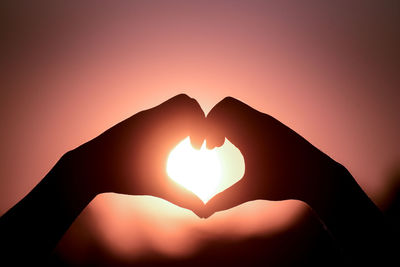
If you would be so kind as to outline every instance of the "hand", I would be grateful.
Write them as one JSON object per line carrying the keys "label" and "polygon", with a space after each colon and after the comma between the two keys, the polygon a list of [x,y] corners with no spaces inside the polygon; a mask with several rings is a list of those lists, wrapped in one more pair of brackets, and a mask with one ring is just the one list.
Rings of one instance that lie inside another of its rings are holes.
{"label": "hand", "polygon": [[332,184],[327,174],[333,169],[338,168],[338,164],[316,148],[299,135],[269,115],[264,114],[233,98],[228,97],[217,104],[207,116],[207,147],[222,146],[225,137],[241,150],[245,160],[245,174],[243,178],[231,187],[218,194],[207,203],[207,212],[210,216],[214,212],[230,208],[245,202],[258,199],[273,200],[298,199],[308,202],[318,201],[331,188]]}
{"label": "hand", "polygon": [[[162,198],[179,206],[199,212],[204,205],[200,199],[191,192],[180,186],[167,177],[165,168],[168,154],[177,143],[195,132],[197,137],[199,129],[205,119],[205,115],[197,101],[185,95],[178,95],[156,107],[136,114],[111,128],[96,138],[67,154],[66,159],[69,169],[71,179],[77,178],[74,183],[83,188],[83,191],[90,192],[94,195],[105,192],[112,192],[133,195],[150,195]],[[199,147],[203,140],[192,140]]]}

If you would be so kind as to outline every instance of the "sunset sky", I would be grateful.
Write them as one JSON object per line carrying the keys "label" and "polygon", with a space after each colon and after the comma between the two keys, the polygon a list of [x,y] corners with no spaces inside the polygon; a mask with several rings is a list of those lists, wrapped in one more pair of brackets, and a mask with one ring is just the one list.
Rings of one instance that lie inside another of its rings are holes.
{"label": "sunset sky", "polygon": [[[299,133],[317,147],[347,168],[370,197],[383,209],[389,200],[393,183],[389,173],[400,166],[400,49],[399,4],[394,1],[363,1],[362,5],[345,1],[340,4],[326,1],[275,1],[121,1],[110,1],[106,4],[84,2],[26,1],[25,5],[6,1],[1,10],[2,52],[0,62],[0,119],[2,124],[0,134],[0,215],[4,213],[34,187],[46,174],[64,153],[90,140],[115,124],[144,109],[150,108],[179,93],[185,93],[197,99],[206,113],[225,96],[232,96],[263,112],[271,115]],[[289,228],[307,210],[303,204],[295,201],[276,203],[261,201],[245,204],[202,221],[192,213],[159,199],[106,194],[96,198],[81,215],[61,242],[57,253],[74,263],[90,261],[85,253],[95,243],[109,253],[135,260],[153,253],[178,257],[192,253],[209,239],[228,238],[233,239],[256,235],[264,235]]]}

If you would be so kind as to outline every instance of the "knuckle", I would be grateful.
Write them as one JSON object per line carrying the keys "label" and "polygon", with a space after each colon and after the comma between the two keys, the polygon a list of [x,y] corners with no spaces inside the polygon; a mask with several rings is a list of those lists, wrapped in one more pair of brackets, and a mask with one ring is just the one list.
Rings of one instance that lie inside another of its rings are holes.
{"label": "knuckle", "polygon": [[184,102],[190,101],[191,99],[187,94],[183,93],[176,95],[174,98],[177,100]]}
{"label": "knuckle", "polygon": [[228,96],[223,99],[214,106],[210,112],[210,116],[215,117],[213,116],[217,116],[218,117],[232,109],[232,107],[236,105],[237,100],[235,98]]}
{"label": "knuckle", "polygon": [[190,97],[186,94],[181,94],[176,96],[177,100],[175,104],[176,104],[177,110],[183,118],[205,118],[205,114],[200,105],[195,99]]}
{"label": "knuckle", "polygon": [[193,113],[200,114],[203,116],[205,116],[203,111],[199,103],[193,98],[189,98],[186,103],[189,110],[193,112]]}
{"label": "knuckle", "polygon": [[223,102],[227,102],[227,103],[235,101],[236,99],[231,96],[229,96],[225,97],[222,101]]}
{"label": "knuckle", "polygon": [[186,94],[180,94],[175,97],[176,100],[180,105],[182,107],[191,109],[199,107],[199,105],[197,101],[193,98],[190,97]]}
{"label": "knuckle", "polygon": [[228,96],[226,97],[220,102],[226,105],[231,105],[235,104],[239,102],[238,100],[230,96]]}
{"label": "knuckle", "polygon": [[218,108],[221,109],[227,110],[236,109],[240,106],[241,102],[238,100],[230,96],[229,96],[227,97],[226,97],[218,103]]}

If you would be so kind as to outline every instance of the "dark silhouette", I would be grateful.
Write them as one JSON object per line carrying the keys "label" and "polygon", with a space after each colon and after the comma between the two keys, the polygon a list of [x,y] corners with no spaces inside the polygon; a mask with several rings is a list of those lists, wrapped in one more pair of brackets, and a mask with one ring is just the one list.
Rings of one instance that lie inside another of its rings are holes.
{"label": "dark silhouette", "polygon": [[[391,229],[380,211],[362,190],[346,169],[313,146],[298,134],[268,115],[259,112],[233,98],[225,98],[212,109],[206,119],[198,103],[186,95],[179,95],[152,109],[141,112],[111,128],[96,138],[65,154],[50,172],[27,196],[0,218],[0,236],[2,259],[17,262],[44,262],[62,236],[86,205],[98,194],[109,192],[136,195],[151,195],[163,198],[177,205],[192,210],[201,217],[207,217],[220,210],[228,209],[245,202],[258,199],[275,200],[297,199],[305,202],[314,210],[341,249],[344,256],[345,262],[356,265],[365,264],[383,265],[390,262],[391,252]],[[177,143],[190,134],[192,143],[199,147],[205,137],[209,148],[222,145],[226,137],[240,149],[245,158],[246,170],[245,177],[234,185],[217,195],[204,206],[199,198],[166,178],[164,162],[169,152]],[[315,255],[314,264],[331,265],[329,256],[325,264],[323,255]],[[223,254],[215,255],[209,250],[203,249],[219,263],[226,263]],[[276,238],[277,246],[291,244],[290,239]],[[300,227],[303,236],[308,233],[307,227]],[[272,264],[279,264],[279,259],[271,259]],[[249,264],[256,264],[257,259],[253,259]],[[215,244],[216,248],[225,245]]]}
{"label": "dark silhouette", "polygon": [[[96,138],[65,154],[39,184],[23,199],[0,218],[0,238],[2,259],[7,258],[14,262],[35,261],[40,262],[46,259],[68,228],[80,213],[96,195],[106,192],[111,192],[134,195],[150,195],[163,198],[179,206],[196,211],[200,210],[205,204],[195,195],[166,178],[165,165],[165,160],[169,152],[178,142],[197,130],[205,118],[204,113],[197,101],[185,95],[179,95],[156,107],[139,113],[114,126]],[[191,140],[199,146],[201,141]]]}
{"label": "dark silhouette", "polygon": [[[396,240],[400,240],[400,165],[398,165],[394,168],[390,169],[389,176],[389,187],[388,185],[389,190],[387,190],[386,194],[389,195],[389,200],[384,210],[385,215],[391,224],[394,231],[395,236]],[[400,245],[398,241],[397,243],[398,246]],[[399,246],[397,251],[399,251],[400,247]]]}
{"label": "dark silhouette", "polygon": [[348,171],[341,165],[316,148],[298,134],[269,115],[264,114],[233,98],[227,97],[216,105],[207,116],[207,142],[210,148],[222,145],[225,136],[242,151],[245,161],[246,170],[244,177],[234,185],[217,195],[206,204],[208,214],[233,207],[247,201],[259,199],[274,200],[297,199],[305,202],[314,210],[343,251],[346,262],[358,265],[363,263],[381,266],[392,261],[392,230],[381,212],[363,191]]}

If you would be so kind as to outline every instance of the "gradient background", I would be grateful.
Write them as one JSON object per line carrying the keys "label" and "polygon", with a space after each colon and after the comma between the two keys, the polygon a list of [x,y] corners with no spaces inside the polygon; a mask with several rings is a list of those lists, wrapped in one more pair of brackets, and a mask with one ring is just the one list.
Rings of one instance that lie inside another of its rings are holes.
{"label": "gradient background", "polygon": [[[327,154],[347,167],[374,202],[385,212],[391,207],[400,182],[398,177],[400,162],[400,18],[400,6],[398,1],[298,1],[128,1],[91,2],[85,1],[1,1],[0,106],[0,214],[4,213],[32,189],[64,153],[93,138],[113,125],[141,110],[154,106],[179,93],[186,93],[198,100],[207,113],[224,96],[233,96],[276,118],[296,131]],[[200,263],[207,257],[228,255],[234,263],[264,261],[277,264],[289,260],[305,263],[317,250],[320,255],[335,255],[333,246],[315,217],[302,202],[290,201],[276,203],[260,201],[245,204],[202,221],[191,213],[162,200],[149,197],[134,197],[109,194],[97,197],[84,211],[61,241],[55,252],[55,261],[67,263],[156,263],[172,264],[194,262]],[[243,254],[244,244],[253,251]]]}

